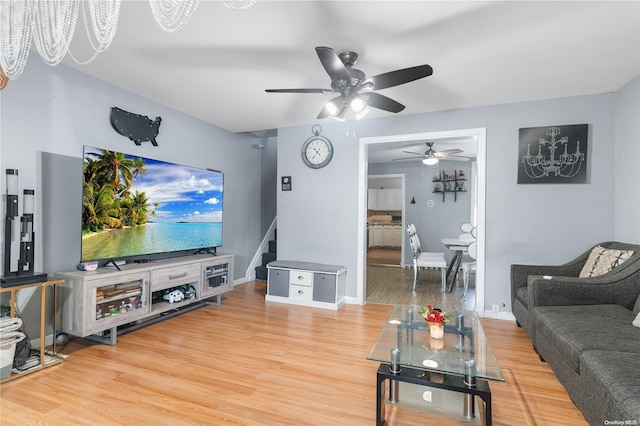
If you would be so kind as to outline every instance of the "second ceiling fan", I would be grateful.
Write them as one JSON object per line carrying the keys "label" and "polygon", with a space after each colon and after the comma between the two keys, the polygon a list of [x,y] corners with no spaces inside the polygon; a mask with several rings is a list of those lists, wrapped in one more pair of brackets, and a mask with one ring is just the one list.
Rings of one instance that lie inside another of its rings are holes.
{"label": "second ceiling fan", "polygon": [[460,161],[469,161],[469,158],[455,155],[464,152],[460,149],[452,149],[437,151],[433,149],[434,142],[426,142],[428,149],[424,153],[420,153],[408,151],[401,151],[405,153],[414,155],[414,157],[408,157],[391,160],[394,161],[401,161],[422,160],[423,163],[427,165],[434,165],[441,159]]}
{"label": "second ceiling fan", "polygon": [[363,117],[368,111],[368,106],[395,113],[402,111],[406,107],[395,100],[374,91],[403,84],[429,76],[433,73],[433,69],[428,65],[421,65],[389,72],[367,78],[365,73],[352,67],[357,61],[358,53],[347,51],[338,54],[330,47],[316,47],[315,49],[320,61],[331,79],[331,89],[312,88],[302,89],[265,89],[270,93],[318,93],[322,94],[335,93],[340,94],[325,105],[316,118],[320,119],[332,116],[339,120],[345,120],[350,110],[357,119]]}

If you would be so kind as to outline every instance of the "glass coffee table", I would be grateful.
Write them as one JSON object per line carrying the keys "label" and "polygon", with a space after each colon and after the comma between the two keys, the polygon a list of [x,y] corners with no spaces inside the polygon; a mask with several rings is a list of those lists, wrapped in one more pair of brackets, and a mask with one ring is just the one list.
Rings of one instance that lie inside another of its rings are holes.
{"label": "glass coffee table", "polygon": [[[504,381],[500,367],[482,327],[477,313],[465,311],[455,312],[445,326],[444,337],[439,340],[431,337],[424,319],[418,312],[421,307],[412,305],[397,305],[394,309],[367,358],[381,363],[377,373],[377,405],[376,424],[380,426],[384,423],[385,392],[387,380],[389,384],[388,403],[398,404],[405,399],[412,399],[410,393],[420,395],[420,399],[413,397],[413,405],[407,404],[409,408],[427,408],[433,401],[431,392],[414,392],[427,387],[448,391],[438,395],[440,407],[451,406],[441,398],[452,400],[457,406],[457,415],[464,419],[472,420],[476,418],[475,395],[484,402],[485,424],[491,426],[491,394],[488,380]],[[413,392],[400,387],[400,383],[407,384],[407,389],[412,388]],[[436,412],[446,415],[439,407]],[[456,397],[463,400],[455,403]],[[416,403],[416,399],[422,400]]]}

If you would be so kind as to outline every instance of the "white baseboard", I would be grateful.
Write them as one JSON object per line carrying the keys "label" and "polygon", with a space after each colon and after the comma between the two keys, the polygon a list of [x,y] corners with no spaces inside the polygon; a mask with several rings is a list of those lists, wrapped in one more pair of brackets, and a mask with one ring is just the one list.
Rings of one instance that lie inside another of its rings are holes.
{"label": "white baseboard", "polygon": [[233,284],[234,287],[238,285],[239,285],[255,280],[255,274],[252,278],[252,276],[246,276],[242,278],[234,279]]}
{"label": "white baseboard", "polygon": [[[40,350],[40,337],[36,337],[38,338],[31,339],[30,343],[32,348],[36,350]],[[45,338],[45,346],[49,346],[53,345],[53,335],[51,334],[47,334]]]}
{"label": "white baseboard", "polygon": [[480,317],[489,318],[491,318],[503,320],[515,321],[516,320],[514,316],[511,312],[507,312],[501,311],[497,313],[497,314],[490,310],[484,310],[486,311],[479,313]]}

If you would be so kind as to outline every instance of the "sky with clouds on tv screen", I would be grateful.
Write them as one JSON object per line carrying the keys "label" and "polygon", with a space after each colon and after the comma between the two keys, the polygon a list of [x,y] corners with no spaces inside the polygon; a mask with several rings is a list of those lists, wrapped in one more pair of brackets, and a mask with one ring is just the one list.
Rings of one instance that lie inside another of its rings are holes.
{"label": "sky with clouds on tv screen", "polygon": [[[222,222],[223,192],[223,174],[219,172],[182,165],[131,155],[125,155],[129,158],[142,158],[145,163],[144,167],[146,171],[142,176],[138,175],[134,178],[130,191],[133,195],[137,191],[144,192],[149,200],[149,209],[153,209],[154,203],[159,203],[156,212],[156,217],[149,217],[149,221],[156,222]],[[86,147],[85,156],[87,152],[100,152],[100,150]]]}

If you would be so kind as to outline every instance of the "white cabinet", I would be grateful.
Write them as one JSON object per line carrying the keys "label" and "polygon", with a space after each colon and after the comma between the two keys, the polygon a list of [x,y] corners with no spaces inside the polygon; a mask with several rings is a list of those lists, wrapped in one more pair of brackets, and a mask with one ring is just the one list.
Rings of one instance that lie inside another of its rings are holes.
{"label": "white cabinet", "polygon": [[402,194],[401,189],[385,189],[385,210],[402,210]]}
{"label": "white cabinet", "polygon": [[378,210],[378,191],[380,190],[374,189],[368,189],[367,193],[368,195],[367,203],[368,205],[368,210]]}
{"label": "white cabinet", "polygon": [[345,302],[346,282],[346,267],[342,266],[321,264],[308,262],[290,261],[273,261],[268,264],[268,279],[266,301],[270,301],[331,309],[337,309]]}
{"label": "white cabinet", "polygon": [[402,225],[370,225],[368,229],[369,234],[368,247],[401,247],[402,231]]}
{"label": "white cabinet", "polygon": [[379,225],[374,225],[369,228],[370,236],[370,247],[379,247],[384,245],[384,231],[383,226]]}
{"label": "white cabinet", "polygon": [[[207,298],[218,295],[217,304],[221,303],[219,294],[232,289],[233,255],[221,255],[214,257],[207,255],[190,256],[156,261],[147,263],[122,265],[120,270],[110,267],[102,267],[95,271],[75,271],[55,274],[56,278],[64,279],[64,283],[58,285],[57,296],[59,331],[81,337],[91,337],[106,343],[115,344],[119,327],[136,323],[140,326],[159,318],[168,318],[182,308],[194,308],[196,303],[208,304]],[[179,301],[165,295],[179,289],[186,298]]]}
{"label": "white cabinet", "polygon": [[399,247],[401,244],[401,227],[395,226],[385,226],[383,230],[383,246],[392,247]]}
{"label": "white cabinet", "polygon": [[368,200],[367,202],[369,210],[380,210],[384,211],[393,210],[402,210],[402,193],[401,189],[368,189],[367,193],[368,195]]}

